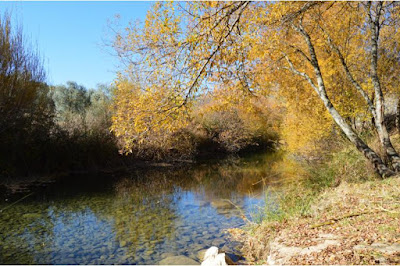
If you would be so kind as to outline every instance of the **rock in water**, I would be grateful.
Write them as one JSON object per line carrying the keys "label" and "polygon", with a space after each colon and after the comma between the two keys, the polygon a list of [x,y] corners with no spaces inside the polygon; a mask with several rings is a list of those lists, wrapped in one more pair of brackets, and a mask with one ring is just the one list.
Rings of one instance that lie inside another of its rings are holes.
{"label": "rock in water", "polygon": [[225,255],[224,253],[218,254],[218,248],[214,246],[207,250],[204,256],[204,261],[200,264],[203,266],[227,266],[227,264],[225,260]]}
{"label": "rock in water", "polygon": [[230,209],[234,208],[234,207],[229,201],[222,199],[216,199],[211,202],[211,206],[218,209]]}
{"label": "rock in water", "polygon": [[199,262],[196,261],[188,257],[181,255],[179,256],[171,256],[164,259],[159,262],[159,265],[199,265]]}
{"label": "rock in water", "polygon": [[169,252],[161,254],[161,258],[164,259],[168,257],[172,257],[177,255],[176,254]]}

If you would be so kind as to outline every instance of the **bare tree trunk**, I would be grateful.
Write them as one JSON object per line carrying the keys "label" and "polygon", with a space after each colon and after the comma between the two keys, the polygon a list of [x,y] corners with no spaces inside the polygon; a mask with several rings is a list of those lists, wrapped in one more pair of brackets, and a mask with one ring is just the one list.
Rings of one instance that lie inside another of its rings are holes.
{"label": "bare tree trunk", "polygon": [[397,103],[396,113],[396,117],[395,124],[398,134],[400,134],[400,96]]}
{"label": "bare tree trunk", "polygon": [[357,130],[357,121],[355,116],[354,118],[350,118],[352,123],[352,127],[355,132],[359,132]]}
{"label": "bare tree trunk", "polygon": [[320,97],[324,103],[325,106],[335,121],[339,126],[345,134],[348,139],[354,144],[359,151],[363,153],[366,158],[370,161],[379,175],[383,177],[387,177],[394,174],[383,162],[379,156],[369,147],[364,143],[346,122],[343,118],[334,107],[328,97],[326,93],[325,88],[323,82],[322,76],[317,75],[318,85],[320,89]]}
{"label": "bare tree trunk", "polygon": [[380,18],[383,6],[383,2],[378,2],[376,6],[375,17],[373,17],[371,7],[371,1],[368,4],[368,20],[371,32],[371,77],[374,89],[375,95],[375,107],[376,111],[375,124],[379,137],[381,143],[387,155],[389,160],[392,164],[393,168],[396,172],[400,172],[400,156],[394,148],[391,142],[390,138],[385,122],[385,116],[384,112],[385,108],[384,98],[377,69],[378,67],[378,44],[380,28]]}
{"label": "bare tree trunk", "polygon": [[338,47],[331,38],[329,34],[320,26],[319,27],[327,36],[327,40],[330,46],[338,55],[347,77],[352,84],[365,100],[372,115],[371,121],[376,130],[382,147],[384,152],[384,157],[388,159],[389,162],[391,162],[393,167],[396,172],[400,172],[400,158],[397,152],[392,145],[388,131],[385,122],[385,118],[384,111],[385,107],[384,98],[381,87],[379,77],[377,73],[378,55],[378,43],[380,26],[379,22],[383,6],[383,2],[378,2],[376,5],[375,17],[371,12],[371,1],[366,6],[368,14],[368,21],[371,32],[371,77],[374,87],[374,91],[371,99],[352,75],[343,55]]}
{"label": "bare tree trunk", "polygon": [[335,121],[342,130],[346,136],[356,147],[372,164],[377,173],[382,177],[386,177],[394,175],[394,172],[389,169],[383,162],[381,158],[367,145],[362,141],[338,112],[334,107],[328,97],[326,93],[325,88],[323,81],[322,76],[319,70],[318,71],[317,78],[319,90],[320,91],[319,95],[325,106]]}

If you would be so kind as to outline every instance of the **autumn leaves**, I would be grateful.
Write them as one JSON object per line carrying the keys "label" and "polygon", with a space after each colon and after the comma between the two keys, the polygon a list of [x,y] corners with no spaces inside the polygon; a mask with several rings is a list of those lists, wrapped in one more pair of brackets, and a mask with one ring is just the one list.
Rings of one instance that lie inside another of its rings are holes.
{"label": "autumn leaves", "polygon": [[[387,79],[388,76],[398,76],[398,45],[399,7],[396,3],[384,2],[365,3],[299,2],[258,3],[240,2],[190,2],[186,3],[156,3],[143,25],[137,25],[117,34],[114,47],[127,67],[121,70],[117,85],[113,130],[125,145],[127,151],[136,143],[146,142],[151,135],[175,132],[187,126],[193,119],[193,109],[204,95],[217,95],[220,90],[226,91],[226,99],[240,91],[247,93],[249,97],[266,97],[276,105],[286,110],[280,131],[290,148],[315,150],[315,142],[334,133],[342,132],[371,162],[380,175],[386,176],[398,171],[398,155],[391,144],[389,134],[384,122],[385,95],[390,92],[396,92],[398,87],[397,79]],[[372,150],[360,136],[362,132],[354,130],[351,120],[369,123],[375,130],[389,163],[384,163],[379,154]]]}

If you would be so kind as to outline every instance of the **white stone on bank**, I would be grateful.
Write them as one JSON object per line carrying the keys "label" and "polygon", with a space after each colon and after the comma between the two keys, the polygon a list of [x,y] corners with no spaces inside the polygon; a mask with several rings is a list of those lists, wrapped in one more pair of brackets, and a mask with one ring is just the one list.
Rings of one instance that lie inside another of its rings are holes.
{"label": "white stone on bank", "polygon": [[225,260],[225,253],[218,254],[218,248],[214,246],[207,250],[204,256],[203,262],[200,264],[203,266],[227,266],[227,264]]}

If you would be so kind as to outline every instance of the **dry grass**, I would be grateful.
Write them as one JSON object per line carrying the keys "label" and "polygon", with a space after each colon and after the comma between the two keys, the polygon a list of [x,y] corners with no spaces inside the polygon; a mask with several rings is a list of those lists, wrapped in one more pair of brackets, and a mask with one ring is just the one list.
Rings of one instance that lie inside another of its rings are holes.
{"label": "dry grass", "polygon": [[[254,263],[265,263],[271,253],[277,258],[281,258],[284,264],[389,264],[400,264],[400,258],[400,196],[400,177],[396,177],[381,181],[369,181],[361,184],[344,182],[335,188],[326,190],[319,196],[310,210],[310,217],[299,216],[283,222],[273,222],[265,223],[244,234],[235,234],[245,240],[245,251],[249,260]],[[298,254],[294,256],[279,254],[279,250],[271,250],[268,245],[273,241],[280,246],[305,249],[322,243],[321,235],[330,235],[337,241],[337,245],[331,245],[317,252],[310,252],[306,254]]]}

